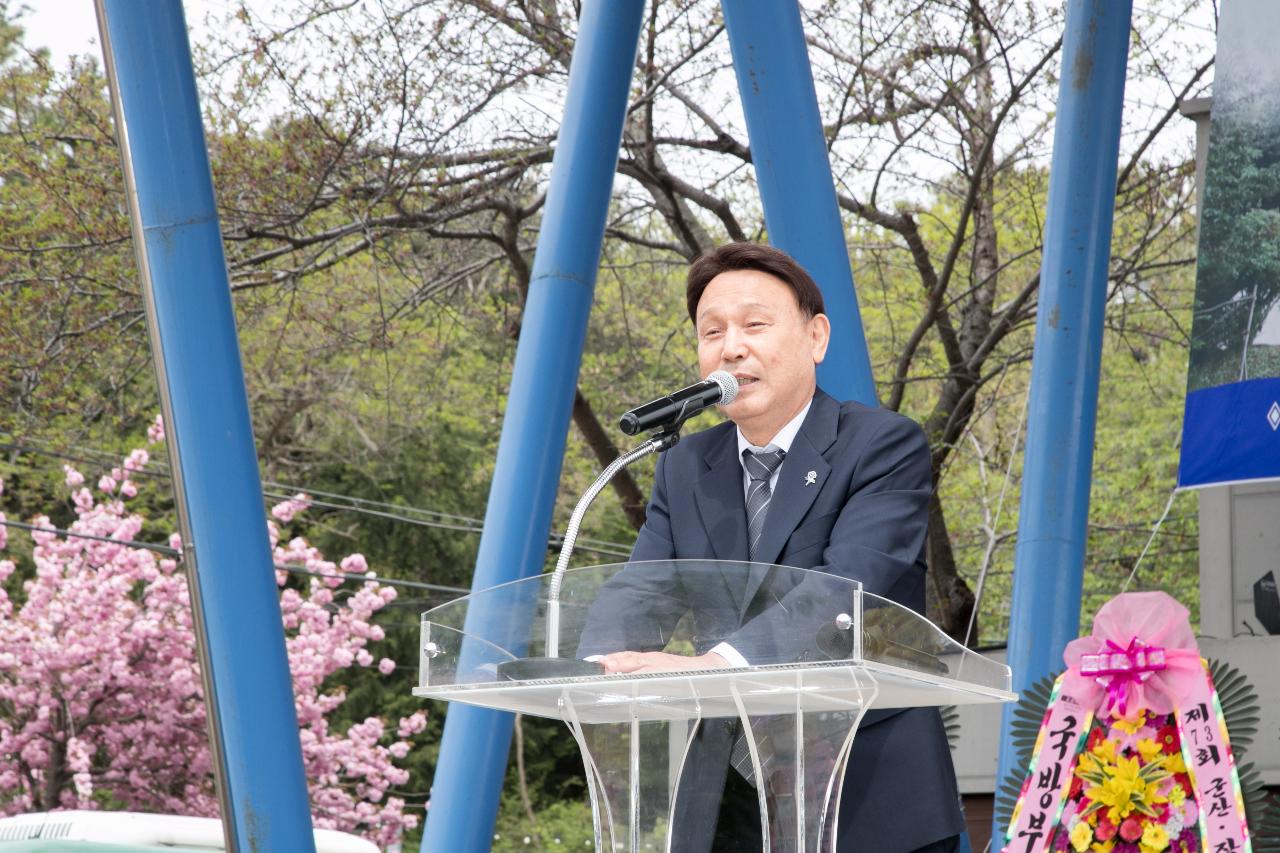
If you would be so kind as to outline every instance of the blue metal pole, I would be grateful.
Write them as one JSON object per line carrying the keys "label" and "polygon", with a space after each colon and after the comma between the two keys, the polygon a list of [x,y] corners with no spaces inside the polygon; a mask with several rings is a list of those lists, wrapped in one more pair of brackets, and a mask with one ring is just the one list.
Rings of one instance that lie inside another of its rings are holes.
{"label": "blue metal pole", "polygon": [[825,361],[818,368],[818,383],[836,398],[877,406],[877,397],[826,146],[797,0],[723,0],[722,6],[749,135],[750,148],[770,243],[790,254],[806,268],[821,288],[832,327],[832,336]]}
{"label": "blue metal pole", "polygon": [[[1067,4],[1060,87],[1047,206],[1020,511],[1008,643],[1014,690],[1020,691],[1061,666],[1064,646],[1078,635],[1105,306],[1124,86],[1131,19],[1131,0],[1071,0]],[[1013,752],[1009,734],[1012,706],[1004,706],[997,786],[1012,768]],[[998,827],[993,849],[997,849],[1006,827]]]}
{"label": "blue metal pole", "polygon": [[181,0],[155,0],[142,6],[131,0],[97,0],[96,5],[124,172],[170,454],[203,673],[224,827],[229,851],[314,850],[298,729],[233,310]]}
{"label": "blue metal pole", "polygon": [[[645,0],[585,0],[571,64],[565,113],[558,138],[504,420],[473,584],[477,590],[542,572],[547,543],[623,128]],[[423,853],[478,853],[489,850],[512,729],[511,714],[455,705],[448,711],[422,845]]]}

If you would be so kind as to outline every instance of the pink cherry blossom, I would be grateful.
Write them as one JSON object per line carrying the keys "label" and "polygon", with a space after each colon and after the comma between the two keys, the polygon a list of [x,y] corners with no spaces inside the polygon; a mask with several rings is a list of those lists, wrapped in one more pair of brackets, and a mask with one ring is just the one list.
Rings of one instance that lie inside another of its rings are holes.
{"label": "pink cherry blossom", "polygon": [[[63,808],[99,809],[105,801],[126,809],[200,815],[217,814],[203,692],[185,574],[177,561],[122,544],[140,537],[145,519],[126,505],[138,489],[126,476],[148,464],[148,452],[135,449],[115,471],[99,480],[100,498],[83,486],[84,476],[68,466],[63,471],[76,514],[70,530],[116,541],[63,537],[49,530],[31,531],[33,572],[14,599],[0,586],[0,814]],[[373,664],[369,645],[383,638],[383,630],[369,621],[395,597],[395,591],[370,578],[354,586],[340,577],[338,567],[300,536],[281,545],[274,523],[270,523],[276,566],[298,564],[325,577],[303,578],[276,571],[302,749],[315,825],[360,833],[382,846],[389,846],[419,821],[395,790],[409,779],[400,763],[426,725],[422,712],[391,722],[373,716],[342,729],[333,718],[347,697],[327,680],[345,666]],[[273,516],[287,524],[308,504],[300,494]],[[355,553],[341,560],[341,571],[361,575],[368,567],[364,557]],[[0,559],[0,583],[17,571],[14,561]],[[153,443],[164,438],[159,417],[147,432]],[[385,656],[378,663],[380,673],[394,672],[395,663]],[[30,520],[36,527],[53,527],[42,514]],[[181,538],[174,532],[169,545],[181,550]]]}
{"label": "pink cherry blossom", "polygon": [[292,498],[281,502],[272,507],[271,514],[281,522],[286,524],[292,521],[296,515],[307,509],[311,505],[309,496],[299,493]]}
{"label": "pink cherry blossom", "polygon": [[132,451],[124,461],[122,466],[126,472],[135,472],[144,469],[149,460],[149,454],[144,448],[137,448]]}

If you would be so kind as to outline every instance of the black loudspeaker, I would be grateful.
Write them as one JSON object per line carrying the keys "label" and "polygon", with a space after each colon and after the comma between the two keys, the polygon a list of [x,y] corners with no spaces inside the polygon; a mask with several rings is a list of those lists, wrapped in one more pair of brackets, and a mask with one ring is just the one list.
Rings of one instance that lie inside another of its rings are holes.
{"label": "black loudspeaker", "polygon": [[1254,604],[1256,617],[1269,634],[1280,635],[1280,595],[1277,591],[1277,584],[1274,573],[1269,571],[1254,584]]}

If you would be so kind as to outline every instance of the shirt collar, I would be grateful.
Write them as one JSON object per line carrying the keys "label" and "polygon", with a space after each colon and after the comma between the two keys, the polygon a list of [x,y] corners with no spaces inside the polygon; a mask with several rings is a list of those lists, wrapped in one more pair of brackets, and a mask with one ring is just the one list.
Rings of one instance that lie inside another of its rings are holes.
{"label": "shirt collar", "polygon": [[[806,417],[814,401],[810,399],[803,409],[785,425],[778,432],[766,445],[788,452]],[[752,444],[735,425],[737,440],[739,461],[743,451],[749,449],[757,452],[766,449]]]}

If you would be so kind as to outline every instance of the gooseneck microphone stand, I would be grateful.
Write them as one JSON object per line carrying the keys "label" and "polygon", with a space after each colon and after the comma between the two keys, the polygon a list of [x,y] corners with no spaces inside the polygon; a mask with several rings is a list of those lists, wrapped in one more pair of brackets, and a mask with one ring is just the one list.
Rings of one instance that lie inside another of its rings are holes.
{"label": "gooseneck microphone stand", "polygon": [[[647,409],[650,417],[661,420],[663,425],[656,429],[646,441],[611,462],[585,492],[576,505],[566,529],[556,567],[549,583],[547,594],[545,656],[506,661],[497,667],[499,676],[513,680],[599,675],[604,667],[597,662],[560,657],[560,599],[564,579],[583,518],[593,501],[619,471],[647,455],[669,449],[679,441],[681,428],[686,421],[713,402],[704,397],[683,396],[692,391],[702,393],[698,385],[626,413],[620,424],[625,432],[632,434],[643,429],[633,415]],[[737,397],[739,383],[732,374],[718,369],[701,384],[714,383],[718,386],[717,405],[728,405]],[[657,410],[660,414],[655,417],[654,406],[666,406]]]}
{"label": "gooseneck microphone stand", "polygon": [[556,567],[549,583],[547,594],[545,656],[526,658],[504,662],[496,668],[500,677],[519,681],[546,678],[598,675],[605,670],[599,662],[560,657],[560,599],[563,582],[583,519],[592,502],[619,471],[647,455],[667,450],[679,441],[681,423],[656,433],[638,446],[617,458],[606,467],[581,497],[572,513],[565,531]]}
{"label": "gooseneck microphone stand", "polygon": [[649,454],[664,451],[675,445],[679,439],[679,426],[669,431],[660,432],[635,448],[620,456],[607,466],[581,497],[572,513],[564,534],[562,548],[548,588],[548,603],[546,626],[546,655],[552,659],[559,656],[560,595],[561,589],[583,518],[596,497],[619,471]]}

